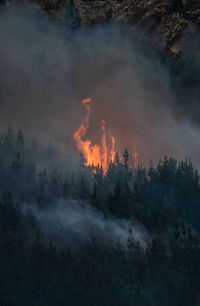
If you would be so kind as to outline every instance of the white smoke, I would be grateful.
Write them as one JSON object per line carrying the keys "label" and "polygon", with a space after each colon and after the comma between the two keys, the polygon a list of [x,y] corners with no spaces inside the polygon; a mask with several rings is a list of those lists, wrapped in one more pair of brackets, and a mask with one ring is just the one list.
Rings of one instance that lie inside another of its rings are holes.
{"label": "white smoke", "polygon": [[31,214],[35,217],[39,231],[46,241],[55,238],[55,242],[66,246],[75,248],[85,244],[89,244],[97,246],[104,246],[109,247],[113,246],[125,249],[127,248],[127,243],[131,232],[131,239],[136,242],[139,242],[142,247],[145,247],[150,238],[150,236],[142,225],[135,220],[121,220],[110,217],[106,217],[99,211],[94,208],[87,202],[76,200],[69,199],[57,201],[51,209],[39,209],[33,205],[24,205],[23,209],[23,213],[26,217]]}

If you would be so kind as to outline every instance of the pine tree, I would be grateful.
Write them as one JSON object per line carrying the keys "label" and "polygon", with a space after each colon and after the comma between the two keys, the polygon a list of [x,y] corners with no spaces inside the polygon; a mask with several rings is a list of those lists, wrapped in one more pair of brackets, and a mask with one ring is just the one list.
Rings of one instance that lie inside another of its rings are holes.
{"label": "pine tree", "polygon": [[96,183],[94,183],[93,188],[93,190],[90,197],[91,201],[91,203],[95,208],[100,209],[100,205],[99,201],[97,197],[97,192],[96,187],[97,189]]}
{"label": "pine tree", "polygon": [[22,172],[24,164],[24,160],[19,152],[17,152],[15,156],[15,158],[12,163],[12,169],[13,173],[22,174]]}
{"label": "pine tree", "polygon": [[88,198],[89,194],[89,191],[85,182],[83,178],[81,178],[80,185],[80,194],[79,194],[81,199],[84,200],[87,198]]}
{"label": "pine tree", "polygon": [[7,131],[4,136],[3,139],[3,143],[6,149],[7,150],[11,150],[13,148],[14,142],[14,133],[11,125],[9,123],[7,130]]}
{"label": "pine tree", "polygon": [[67,198],[69,195],[69,185],[66,179],[63,184],[63,194],[64,198]]}
{"label": "pine tree", "polygon": [[117,151],[114,159],[114,164],[118,167],[120,164],[119,155]]}
{"label": "pine tree", "polygon": [[162,182],[166,182],[167,179],[169,175],[169,161],[165,155],[164,160],[162,163],[162,165],[160,171],[160,177]]}
{"label": "pine tree", "polygon": [[21,131],[22,130],[19,130],[17,136],[16,143],[19,148],[23,148],[25,145],[25,143],[23,135]]}
{"label": "pine tree", "polygon": [[129,154],[127,148],[126,149],[123,155],[123,165],[126,172],[128,171],[128,166],[129,158]]}

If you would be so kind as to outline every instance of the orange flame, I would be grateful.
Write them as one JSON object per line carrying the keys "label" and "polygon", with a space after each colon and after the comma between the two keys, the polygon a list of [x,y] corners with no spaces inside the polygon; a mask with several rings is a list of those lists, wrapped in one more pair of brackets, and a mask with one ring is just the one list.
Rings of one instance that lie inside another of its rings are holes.
{"label": "orange flame", "polygon": [[[83,153],[85,160],[85,165],[87,166],[102,167],[103,172],[104,176],[107,172],[108,168],[108,150],[106,136],[106,123],[103,119],[101,123],[102,136],[101,145],[96,144],[92,146],[91,140],[85,139],[87,140],[83,140],[83,137],[86,136],[88,130],[89,124],[89,118],[91,110],[90,108],[90,104],[92,100],[91,98],[87,98],[82,101],[83,106],[84,105],[87,110],[87,115],[83,122],[79,127],[77,131],[75,132],[73,136],[76,141],[77,147],[79,151]],[[114,161],[114,157],[116,153],[115,150],[115,139],[112,135],[111,140],[112,138],[112,147],[110,155],[111,155],[111,160]]]}
{"label": "orange flame", "polygon": [[[91,140],[87,139],[86,140],[82,139],[86,136],[89,126],[89,118],[91,111],[90,105],[92,101],[91,97],[82,101],[83,106],[87,109],[87,113],[86,117],[80,125],[78,129],[73,136],[76,142],[78,150],[83,154],[85,161],[85,166],[89,166],[97,168],[98,167],[102,167],[103,175],[107,175],[106,174],[108,170],[108,166],[109,162],[114,163],[117,151],[116,150],[116,143],[115,139],[111,134],[110,152],[107,145],[106,123],[103,119],[101,122],[101,126],[102,136],[100,145],[96,144],[92,145]],[[132,154],[133,167],[138,167],[138,154],[135,147]]]}
{"label": "orange flame", "polygon": [[114,161],[116,153],[115,146],[115,139],[112,135],[111,138],[112,144],[111,153],[110,153],[112,164]]}
{"label": "orange flame", "polygon": [[101,127],[103,132],[102,139],[102,144],[101,151],[102,155],[101,160],[101,165],[103,169],[104,174],[106,171],[107,173],[107,168],[108,152],[106,140],[105,125],[106,123],[103,119],[102,122]]}

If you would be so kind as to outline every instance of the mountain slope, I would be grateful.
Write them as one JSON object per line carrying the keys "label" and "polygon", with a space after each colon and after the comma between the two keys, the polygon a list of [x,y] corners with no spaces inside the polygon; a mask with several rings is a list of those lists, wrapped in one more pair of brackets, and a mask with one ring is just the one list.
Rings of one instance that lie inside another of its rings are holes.
{"label": "mountain slope", "polygon": [[[200,26],[200,2],[196,0],[125,0],[76,0],[72,1],[68,0],[32,0],[31,2],[38,5],[52,17],[57,18],[72,8],[73,8],[79,20],[78,24],[91,25],[97,23],[104,22],[108,20],[116,20],[120,22],[130,22],[144,28],[152,38],[160,42],[161,45],[173,54],[178,54],[182,48],[182,34],[185,30],[189,30],[192,34],[196,28]],[[7,0],[0,0],[0,3],[5,3],[8,5],[15,1]],[[28,0],[24,0],[26,3]]]}

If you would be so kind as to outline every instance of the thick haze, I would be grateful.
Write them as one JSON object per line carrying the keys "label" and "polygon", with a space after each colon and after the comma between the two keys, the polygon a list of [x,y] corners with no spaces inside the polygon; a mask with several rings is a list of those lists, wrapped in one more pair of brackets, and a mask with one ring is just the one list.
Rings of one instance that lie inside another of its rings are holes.
{"label": "thick haze", "polygon": [[103,118],[106,122],[108,130],[116,137],[119,150],[123,149],[127,146],[130,152],[136,146],[141,161],[146,162],[152,160],[156,161],[166,155],[171,155],[179,159],[191,157],[195,165],[199,167],[200,133],[198,126],[194,126],[191,120],[187,119],[187,115],[178,120],[175,106],[177,102],[171,89],[168,74],[151,53],[148,43],[141,46],[137,41],[137,34],[133,35],[135,40],[127,38],[127,30],[125,26],[104,25],[73,31],[60,31],[59,25],[52,24],[38,12],[23,7],[1,9],[0,18],[0,130],[4,131],[10,122],[15,129],[21,128],[29,142],[35,138],[41,145],[46,145],[50,140],[54,142],[62,154],[71,153],[77,158],[79,156],[73,138],[73,134],[86,114],[85,110],[81,104],[81,100],[88,97],[93,98],[91,121],[89,132],[92,139],[100,137],[100,123]]}

